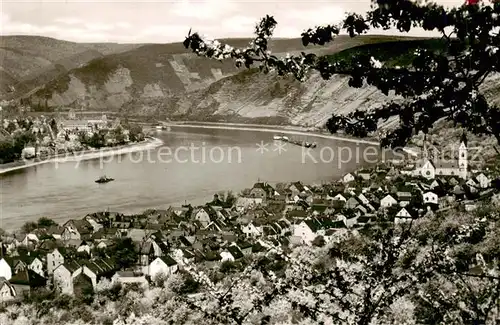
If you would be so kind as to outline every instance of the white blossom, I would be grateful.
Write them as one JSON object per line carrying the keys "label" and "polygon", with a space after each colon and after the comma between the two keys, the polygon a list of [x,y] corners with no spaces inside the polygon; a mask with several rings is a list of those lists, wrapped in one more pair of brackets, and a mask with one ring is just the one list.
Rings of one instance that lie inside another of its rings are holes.
{"label": "white blossom", "polygon": [[486,50],[490,55],[494,55],[499,51],[499,47],[490,45],[489,44],[486,48]]}
{"label": "white blossom", "polygon": [[376,59],[372,56],[370,59],[370,62],[373,68],[380,69],[382,67],[382,63]]}

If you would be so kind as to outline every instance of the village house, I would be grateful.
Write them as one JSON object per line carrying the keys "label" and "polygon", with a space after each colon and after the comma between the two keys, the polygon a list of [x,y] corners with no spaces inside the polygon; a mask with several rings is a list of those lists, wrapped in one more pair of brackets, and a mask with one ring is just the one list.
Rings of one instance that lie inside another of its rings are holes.
{"label": "village house", "polygon": [[86,220],[68,220],[63,226],[64,230],[61,236],[63,240],[81,240],[90,239],[93,232],[93,228],[91,224]]}
{"label": "village house", "polygon": [[0,302],[2,303],[11,301],[15,300],[17,295],[15,290],[8,280],[7,281],[4,277],[0,276]]}
{"label": "village house", "polygon": [[321,224],[314,219],[308,219],[302,221],[294,226],[292,236],[300,238],[302,244],[310,245],[320,232],[321,228]]}
{"label": "village house", "polygon": [[398,191],[399,192],[396,192],[397,201],[398,200],[400,205],[405,206],[409,204],[412,198],[412,193],[407,191]]}
{"label": "village house", "polygon": [[288,187],[287,189],[291,192],[291,197],[293,198],[299,195],[299,194],[303,194],[310,191],[307,187],[306,187],[300,182],[292,182]]}
{"label": "village house", "polygon": [[260,227],[255,226],[253,222],[249,222],[248,224],[244,225],[241,226],[241,230],[243,234],[247,237],[257,237],[262,235],[262,228]]}
{"label": "village house", "polygon": [[366,169],[362,169],[356,172],[357,177],[358,176],[362,179],[366,181],[367,181],[371,179],[371,171]]}
{"label": "village house", "polygon": [[29,251],[28,254],[20,258],[26,264],[27,268],[33,271],[39,275],[43,277],[44,275],[44,266],[42,261],[39,257],[32,255],[31,256]]}
{"label": "village house", "polygon": [[92,227],[92,233],[94,233],[98,231],[104,227],[102,223],[104,222],[104,218],[98,218],[98,216],[94,214],[95,215],[88,215],[84,217],[84,221],[85,219]]}
{"label": "village house", "polygon": [[263,205],[265,203],[264,202],[263,198],[259,197],[249,197],[242,196],[238,197],[234,205],[237,211],[242,212],[248,209]]}
{"label": "village house", "polygon": [[388,194],[381,200],[380,201],[380,207],[383,208],[387,208],[398,204],[397,200],[392,197],[392,196]]}
{"label": "village house", "polygon": [[403,207],[396,215],[395,218],[394,222],[397,224],[400,223],[405,222],[412,219],[412,215],[410,213],[407,209]]}
{"label": "village house", "polygon": [[88,277],[91,280],[93,288],[95,289],[100,278],[105,277],[110,279],[114,274],[117,268],[116,264],[112,260],[108,259],[98,259],[86,262],[82,266],[82,273]]}
{"label": "village house", "polygon": [[17,294],[18,298],[22,298],[28,296],[32,290],[36,290],[37,289],[46,287],[47,282],[46,278],[41,276],[37,273],[30,269],[24,269],[13,276],[9,281],[14,288]]}
{"label": "village house", "polygon": [[209,206],[204,206],[195,211],[194,214],[194,220],[200,222],[203,227],[207,227],[210,223],[211,221],[215,219],[216,215],[216,212]]}
{"label": "village house", "polygon": [[55,248],[52,252],[48,253],[46,258],[47,262],[47,272],[49,275],[53,274],[54,270],[60,265],[64,264],[65,263],[65,259],[76,254],[74,250],[70,248],[58,247],[60,248]]}
{"label": "village house", "polygon": [[54,287],[62,293],[72,295],[74,292],[74,280],[82,271],[81,265],[75,261],[71,261],[60,265],[54,269],[53,273],[53,277]]}
{"label": "village house", "polygon": [[270,199],[274,197],[275,191],[272,186],[266,183],[260,182],[256,182],[250,190],[250,197],[257,198],[261,198],[264,202],[268,199]]}
{"label": "village house", "polygon": [[236,245],[232,244],[233,245],[228,246],[225,250],[220,253],[222,260],[221,259],[222,262],[227,261],[233,262],[244,257],[244,255],[241,251]]}
{"label": "village house", "polygon": [[130,284],[138,284],[146,288],[149,287],[149,283],[146,277],[143,273],[139,273],[132,271],[118,271],[112,276],[111,280],[112,284],[119,284],[123,285]]}
{"label": "village house", "polygon": [[165,276],[168,276],[174,273],[178,270],[178,266],[176,261],[166,254],[165,256],[158,257],[150,263],[148,270],[149,276],[153,279],[161,274]]}
{"label": "village house", "polygon": [[439,204],[438,199],[438,195],[432,192],[427,192],[423,194],[423,200],[424,204],[433,204],[437,205]]}
{"label": "village house", "polygon": [[491,179],[484,174],[485,173],[481,173],[477,175],[474,178],[479,186],[480,188],[485,189],[490,187],[491,185]]}
{"label": "village house", "polygon": [[0,261],[0,277],[8,281],[9,280],[11,279],[13,272],[11,265],[7,262],[5,258],[2,258]]}
{"label": "village house", "polygon": [[354,174],[348,173],[342,177],[342,182],[345,184],[355,181],[355,176],[353,175]]}

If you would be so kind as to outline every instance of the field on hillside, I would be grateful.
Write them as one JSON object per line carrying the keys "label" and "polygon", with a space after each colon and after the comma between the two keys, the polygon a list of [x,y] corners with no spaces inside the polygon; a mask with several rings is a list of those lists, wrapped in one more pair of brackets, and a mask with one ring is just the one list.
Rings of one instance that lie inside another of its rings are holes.
{"label": "field on hillside", "polygon": [[426,49],[438,52],[442,52],[446,50],[446,43],[442,40],[437,38],[435,39],[422,39],[400,40],[392,40],[387,42],[366,44],[345,50],[328,56],[329,60],[332,62],[343,62],[350,65],[356,57],[363,56],[372,56],[386,65],[390,67],[399,66],[406,66],[410,65],[415,57],[415,51],[418,49]]}

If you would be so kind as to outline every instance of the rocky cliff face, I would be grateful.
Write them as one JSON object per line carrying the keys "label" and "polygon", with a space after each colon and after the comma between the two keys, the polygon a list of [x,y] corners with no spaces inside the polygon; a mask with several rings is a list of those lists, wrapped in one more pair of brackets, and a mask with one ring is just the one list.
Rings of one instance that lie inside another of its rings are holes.
{"label": "rocky cliff face", "polygon": [[[182,53],[182,44],[148,45],[120,54],[110,55],[94,61],[46,84],[44,88],[36,89],[23,97],[33,104],[50,108],[63,107],[81,108],[92,111],[112,111],[136,115],[178,119],[292,124],[315,127],[322,127],[333,112],[348,113],[356,109],[368,109],[392,100],[400,100],[392,96],[386,96],[373,87],[352,88],[348,86],[348,77],[336,76],[326,82],[316,73],[311,74],[308,81],[301,83],[293,79],[272,74],[264,75],[255,70],[237,70],[232,61],[220,62],[198,57],[189,53]],[[495,76],[487,80],[483,89],[494,103],[500,104],[500,78]],[[341,38],[340,47],[315,49],[311,51],[330,53],[357,45],[360,40],[350,44]],[[273,44],[280,50],[292,51],[298,44],[290,44],[290,39]]]}
{"label": "rocky cliff face", "polygon": [[[374,87],[365,85],[361,88],[353,88],[348,85],[349,78],[345,76],[335,76],[327,81],[323,80],[319,74],[313,73],[306,82],[301,83],[291,78],[285,78],[272,75],[265,76],[258,72],[247,71],[238,75],[226,78],[213,84],[206,90],[188,94],[183,98],[175,102],[170,111],[170,116],[191,120],[221,120],[233,122],[257,120],[263,122],[289,124],[309,127],[322,128],[332,113],[346,114],[357,109],[365,110],[379,106],[389,101],[401,101],[399,97],[383,94]],[[482,89],[492,103],[500,105],[500,74],[486,80]],[[394,118],[381,123],[385,128],[394,126],[397,120]]]}
{"label": "rocky cliff face", "polygon": [[[66,73],[68,59],[59,60],[60,71],[48,75],[44,74],[15,93],[18,98],[22,98],[24,102],[36,106],[41,110],[59,107],[70,107],[94,110],[124,110],[141,114],[148,114],[152,111],[181,114],[192,109],[190,102],[184,97],[196,98],[214,83],[241,72],[237,69],[232,61],[219,62],[198,57],[186,51],[181,43],[171,44],[149,44],[123,52],[99,57]],[[374,35],[352,38],[341,36],[328,46],[304,47],[299,39],[279,39],[270,41],[270,48],[277,56],[299,51],[312,52],[322,55],[334,53],[360,45],[395,40],[404,40],[408,38],[399,38]],[[230,39],[225,42],[237,47],[245,47],[250,39]],[[83,58],[92,57],[90,52],[85,55],[79,53]]]}

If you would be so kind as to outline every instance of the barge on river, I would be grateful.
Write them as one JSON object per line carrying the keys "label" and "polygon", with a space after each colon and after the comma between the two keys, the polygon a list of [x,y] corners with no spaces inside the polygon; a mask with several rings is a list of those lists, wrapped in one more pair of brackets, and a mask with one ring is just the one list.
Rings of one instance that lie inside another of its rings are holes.
{"label": "barge on river", "polygon": [[291,139],[286,136],[280,135],[276,135],[272,138],[276,141],[280,141],[289,142],[289,143],[308,148],[316,148],[317,146],[318,145],[314,142],[300,141]]}

